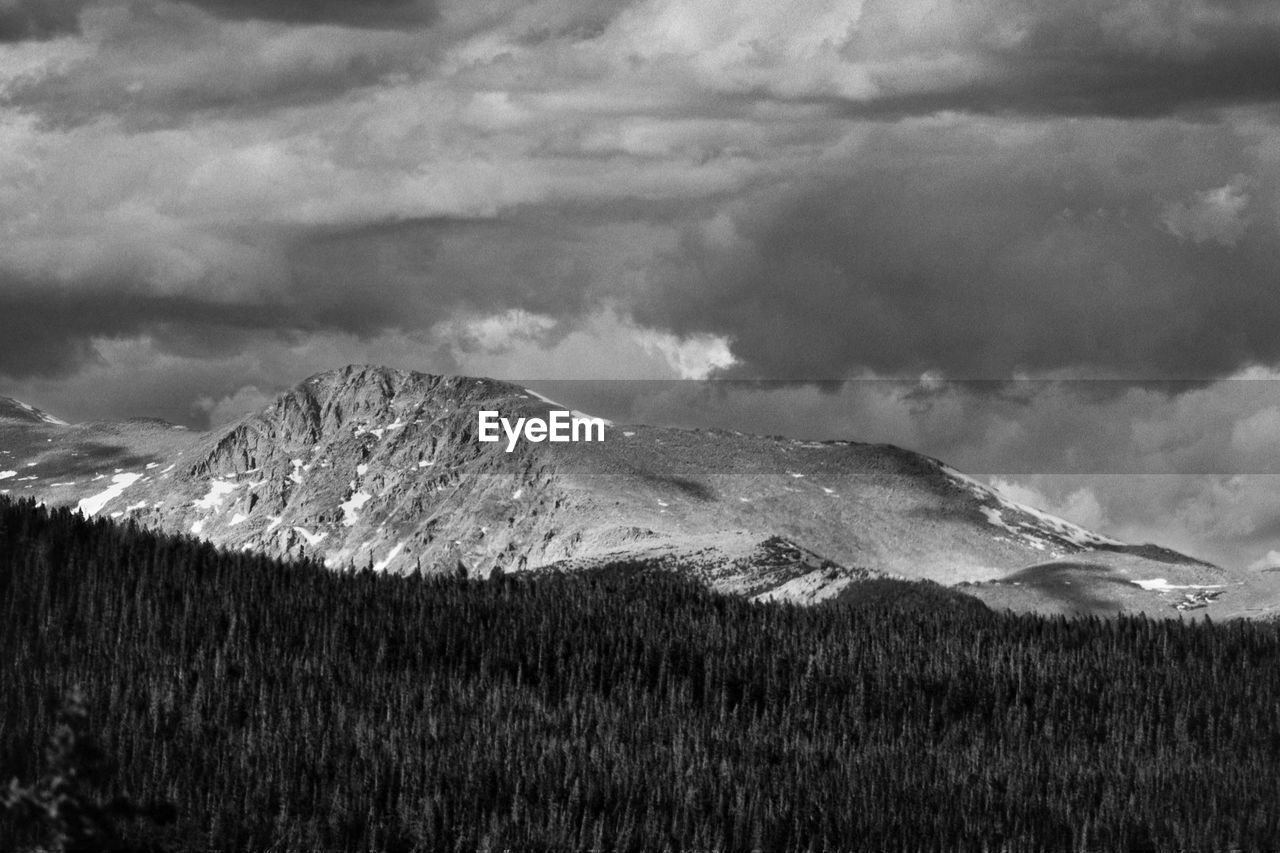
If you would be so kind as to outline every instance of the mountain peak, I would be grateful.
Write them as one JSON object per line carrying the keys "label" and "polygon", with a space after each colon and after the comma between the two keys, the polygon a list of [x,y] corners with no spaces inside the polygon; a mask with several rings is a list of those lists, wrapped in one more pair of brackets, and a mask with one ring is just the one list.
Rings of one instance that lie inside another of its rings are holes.
{"label": "mountain peak", "polygon": [[0,451],[0,492],[44,497],[82,511],[200,536],[225,547],[389,571],[452,571],[462,564],[472,576],[521,569],[593,567],[620,561],[678,569],[728,592],[809,602],[837,596],[857,577],[879,573],[956,584],[998,606],[1059,612],[1170,608],[1159,590],[1191,589],[1206,595],[1225,589],[1222,571],[1170,552],[1130,547],[1020,504],[932,458],[897,447],[842,441],[826,442],[636,425],[610,426],[602,439],[572,443],[479,441],[478,411],[498,410],[505,416],[538,416],[561,406],[526,388],[493,379],[436,375],[369,365],[351,365],[313,375],[241,420],[211,433],[186,435],[173,429],[103,424],[54,431],[35,408],[9,402],[8,441]]}
{"label": "mountain peak", "polygon": [[314,374],[297,385],[297,389],[307,388],[317,391],[335,392],[371,387],[384,389],[389,393],[399,393],[403,390],[463,389],[485,388],[491,393],[496,389],[519,393],[522,389],[515,385],[485,377],[476,377],[427,373],[372,364],[352,364]]}
{"label": "mountain peak", "polygon": [[66,422],[22,401],[7,397],[0,397],[0,420],[13,420],[32,423],[42,423],[61,426],[67,426]]}

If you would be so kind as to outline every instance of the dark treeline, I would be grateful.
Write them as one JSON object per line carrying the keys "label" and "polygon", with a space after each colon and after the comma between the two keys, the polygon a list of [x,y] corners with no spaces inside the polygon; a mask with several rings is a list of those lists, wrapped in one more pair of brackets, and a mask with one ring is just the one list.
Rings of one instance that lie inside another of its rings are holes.
{"label": "dark treeline", "polygon": [[[796,608],[717,596],[671,573],[629,571],[476,580],[389,576],[283,563],[0,498],[0,785],[40,776],[43,746],[62,696],[79,684],[96,744],[115,764],[95,796],[176,806],[176,821],[122,825],[128,844],[174,850],[992,850],[1273,850],[1280,846],[1280,628],[1248,622],[1212,625],[1134,618],[1108,620],[996,615],[943,594],[881,582],[865,588],[875,603]],[[0,849],[25,843],[12,819],[0,823]]]}

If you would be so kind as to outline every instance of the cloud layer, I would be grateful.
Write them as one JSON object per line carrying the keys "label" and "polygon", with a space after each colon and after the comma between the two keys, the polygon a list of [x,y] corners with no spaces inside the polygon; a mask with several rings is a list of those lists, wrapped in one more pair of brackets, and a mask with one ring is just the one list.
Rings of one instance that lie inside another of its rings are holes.
{"label": "cloud layer", "polygon": [[[1235,476],[1267,461],[1274,411],[1242,401],[1220,379],[1280,362],[1280,294],[1273,271],[1280,244],[1280,7],[1263,0],[941,0],[805,0],[772,6],[751,0],[40,0],[0,1],[0,382],[70,415],[161,413],[199,426],[321,368],[357,361],[512,376],[737,377],[815,382],[860,377],[1109,379],[1066,405],[1014,404],[997,392],[953,398],[924,389],[890,405],[864,396],[856,404],[885,417],[854,418],[810,386],[757,405],[723,404],[749,429],[772,423],[797,432],[892,434],[965,463],[1018,474],[1199,471],[1202,477]],[[1124,528],[1113,493],[1010,480]],[[1185,401],[1201,401],[1191,421],[1219,438],[1201,445],[1179,432]],[[1068,466],[1063,455],[1089,438],[1109,452]],[[1183,448],[1155,464],[1145,448],[1154,435]],[[943,428],[933,413],[956,406],[967,426]],[[1163,396],[1151,381],[1197,380]]]}

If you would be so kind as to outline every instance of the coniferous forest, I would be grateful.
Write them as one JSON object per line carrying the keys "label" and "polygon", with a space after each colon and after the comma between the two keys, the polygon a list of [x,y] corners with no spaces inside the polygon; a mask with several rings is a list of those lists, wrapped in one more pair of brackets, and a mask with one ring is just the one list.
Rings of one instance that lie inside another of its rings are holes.
{"label": "coniferous forest", "polygon": [[[0,498],[0,799],[0,850],[36,847],[262,851],[687,850],[1259,851],[1280,849],[1280,629],[1275,624],[1045,618],[999,614],[937,587],[870,581],[845,600],[807,609],[715,595],[675,574],[624,567],[575,575],[509,575],[486,580],[330,571],[309,563],[289,564]],[[87,828],[59,831],[47,805],[52,789],[80,808]]]}

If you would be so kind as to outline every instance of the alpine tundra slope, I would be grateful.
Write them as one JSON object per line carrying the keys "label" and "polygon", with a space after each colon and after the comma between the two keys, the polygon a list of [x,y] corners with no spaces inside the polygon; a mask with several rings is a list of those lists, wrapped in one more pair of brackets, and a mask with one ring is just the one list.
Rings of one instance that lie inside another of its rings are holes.
{"label": "alpine tundra slope", "polygon": [[285,557],[312,556],[335,568],[351,566],[396,572],[465,570],[474,577],[502,571],[589,567],[620,560],[639,560],[692,572],[715,588],[763,598],[813,602],[855,592],[854,579],[884,575],[955,585],[993,606],[1049,612],[1176,614],[1188,608],[1215,616],[1268,616],[1280,610],[1277,575],[1223,569],[1153,545],[1130,546],[1020,504],[932,458],[890,445],[764,437],[723,431],[608,424],[603,442],[478,442],[478,411],[493,410],[510,417],[544,417],[561,406],[523,387],[494,380],[430,375],[378,367],[352,366],[312,376],[264,408],[213,432],[199,433],[154,420],[68,424],[25,404],[0,398],[0,492],[76,507],[84,513],[197,536],[227,548],[254,550]]}

